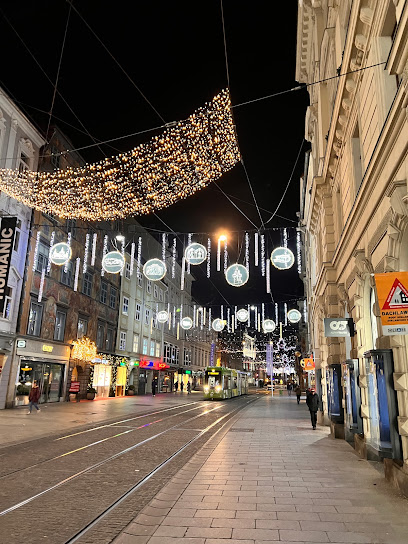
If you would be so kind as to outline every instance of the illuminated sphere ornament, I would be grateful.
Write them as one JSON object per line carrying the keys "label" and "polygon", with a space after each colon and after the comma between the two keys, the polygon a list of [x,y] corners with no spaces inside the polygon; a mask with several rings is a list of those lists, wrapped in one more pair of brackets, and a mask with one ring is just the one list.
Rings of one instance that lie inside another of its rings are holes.
{"label": "illuminated sphere ornament", "polygon": [[125,265],[125,258],[119,251],[113,251],[108,253],[103,257],[102,264],[103,269],[108,273],[116,274],[121,272]]}
{"label": "illuminated sphere ornament", "polygon": [[153,281],[158,281],[162,279],[166,275],[167,269],[165,262],[157,258],[149,259],[145,264],[143,268],[143,273],[148,280]]}
{"label": "illuminated sphere ornament", "polygon": [[248,319],[248,311],[245,309],[239,309],[237,312],[236,317],[237,315],[237,320],[241,322],[246,322]]}
{"label": "illuminated sphere ornament", "polygon": [[221,332],[224,328],[225,326],[225,321],[218,318],[213,321],[212,326],[213,330],[217,332]]}
{"label": "illuminated sphere ornament", "polygon": [[292,323],[298,323],[301,319],[301,313],[296,309],[292,309],[288,311],[287,316],[289,322]]}
{"label": "illuminated sphere ornament", "polygon": [[196,243],[192,243],[187,246],[185,253],[185,258],[187,262],[191,265],[198,265],[204,262],[207,258],[207,250],[202,244]]}
{"label": "illuminated sphere ornament", "polygon": [[295,262],[295,258],[293,253],[290,249],[283,247],[279,247],[274,249],[271,255],[271,261],[274,266],[280,270],[286,270],[292,267]]}
{"label": "illuminated sphere ornament", "polygon": [[193,320],[189,317],[183,317],[181,320],[180,325],[182,329],[187,330],[191,329],[193,325]]}
{"label": "illuminated sphere ornament", "polygon": [[274,321],[270,319],[265,319],[267,320],[264,320],[262,325],[263,327],[263,331],[266,333],[272,333],[276,329],[276,325]]}
{"label": "illuminated sphere ornament", "polygon": [[169,315],[167,311],[166,310],[162,310],[157,313],[157,321],[160,323],[164,323],[168,321],[169,317]]}
{"label": "illuminated sphere ornament", "polygon": [[227,268],[225,275],[227,283],[235,287],[240,287],[244,285],[248,281],[249,277],[249,273],[245,266],[237,263],[235,263]]}
{"label": "illuminated sphere ornament", "polygon": [[70,247],[66,242],[61,242],[54,245],[50,248],[50,254],[49,252],[50,261],[54,264],[60,266],[66,264],[70,260],[72,252]]}

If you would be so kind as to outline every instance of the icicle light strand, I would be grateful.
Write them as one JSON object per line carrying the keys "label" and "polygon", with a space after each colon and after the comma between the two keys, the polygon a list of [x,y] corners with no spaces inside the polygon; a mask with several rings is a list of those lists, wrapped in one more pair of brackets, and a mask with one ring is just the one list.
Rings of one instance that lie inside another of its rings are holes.
{"label": "icicle light strand", "polygon": [[172,270],[171,275],[172,279],[175,279],[176,275],[176,266],[177,246],[177,241],[176,237],[173,238],[172,253]]}
{"label": "icicle light strand", "polygon": [[[52,231],[50,239],[50,248],[54,245],[55,237],[55,231]],[[49,274],[51,269],[51,264],[52,264],[50,259],[48,256],[47,269],[46,273]]]}
{"label": "icicle light strand", "polygon": [[259,235],[257,231],[254,235],[254,262],[255,266],[258,266],[259,264]]}
{"label": "icicle light strand", "polygon": [[97,233],[94,233],[93,236],[92,246],[91,261],[91,266],[93,267],[95,264],[96,257],[97,241]]}
{"label": "icicle light strand", "polygon": [[36,242],[34,252],[33,265],[32,269],[34,273],[35,272],[37,267],[38,253],[40,238],[41,234],[39,230],[37,233],[36,240]]}
{"label": "icicle light strand", "polygon": [[130,275],[132,276],[134,271],[135,253],[136,246],[134,242],[132,242],[131,247],[130,266]]}
{"label": "icicle light strand", "polygon": [[262,277],[266,276],[265,275],[265,236],[263,235],[261,235],[261,263]]}
{"label": "icicle light strand", "polygon": [[87,271],[88,261],[89,248],[90,242],[90,234],[88,233],[86,234],[85,243],[84,253],[83,264],[83,271],[84,275]]}
{"label": "icicle light strand", "polygon": [[208,238],[207,243],[207,278],[210,278],[211,276],[211,238]]}

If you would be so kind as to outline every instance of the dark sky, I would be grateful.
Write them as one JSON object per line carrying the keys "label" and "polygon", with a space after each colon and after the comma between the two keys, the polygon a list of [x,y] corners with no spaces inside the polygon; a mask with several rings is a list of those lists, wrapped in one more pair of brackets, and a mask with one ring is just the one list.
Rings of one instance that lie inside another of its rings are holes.
{"label": "dark sky", "polygon": [[[166,122],[184,118],[227,85],[220,5],[220,0],[196,0],[192,2],[132,2],[121,0],[110,2],[91,0],[73,4]],[[93,143],[77,119],[94,137],[103,140],[162,125],[162,121],[113,61],[77,14],[71,11],[58,88],[79,119],[73,115],[57,93],[53,121],[70,137],[76,147]],[[272,11],[269,2],[224,0],[224,6],[232,102],[236,104],[296,86],[295,69],[297,6],[295,1],[275,3]],[[65,0],[43,0],[39,2],[3,2],[0,14],[0,48],[3,52],[0,84],[41,127],[46,128],[48,117],[37,110],[49,111],[54,89],[17,36],[17,32],[51,79],[55,80],[69,7]],[[234,109],[240,149],[265,222],[277,206],[290,175],[304,135],[304,113],[308,103],[306,91],[302,90]],[[159,216],[176,232],[197,232],[237,231],[254,228],[213,185],[194,196],[160,212]],[[245,202],[235,201],[255,224],[260,223],[242,166],[238,164],[219,181],[225,192]],[[232,304],[270,301],[259,273],[253,273],[246,287],[238,289],[227,286],[222,277],[212,278],[226,299]],[[289,190],[275,218],[268,225],[273,227],[294,226],[299,205],[299,178],[303,169],[303,153]],[[286,272],[272,271],[273,298],[278,302],[302,296],[302,285],[294,268]],[[203,303],[218,303],[223,299],[206,279],[204,270],[196,272],[195,293]],[[149,138],[152,134],[129,138],[101,148],[108,155],[127,150]],[[165,228],[155,216],[137,218],[146,227]],[[87,160],[94,161],[104,156],[99,148],[92,148],[82,153]],[[268,234],[268,251],[280,243],[280,231]],[[244,233],[231,235],[231,248],[238,248]]]}

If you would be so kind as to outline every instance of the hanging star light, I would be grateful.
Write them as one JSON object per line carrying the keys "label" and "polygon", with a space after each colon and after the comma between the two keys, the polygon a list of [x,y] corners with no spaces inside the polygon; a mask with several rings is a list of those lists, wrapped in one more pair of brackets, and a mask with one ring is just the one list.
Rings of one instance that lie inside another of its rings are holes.
{"label": "hanging star light", "polygon": [[240,157],[232,115],[229,91],[224,90],[185,120],[166,130],[161,134],[125,153],[80,167],[50,172],[37,172],[0,169],[0,190],[31,207],[64,218],[77,218],[94,221],[122,218],[132,215],[141,215],[167,207],[177,201],[188,197],[220,177],[237,163]]}

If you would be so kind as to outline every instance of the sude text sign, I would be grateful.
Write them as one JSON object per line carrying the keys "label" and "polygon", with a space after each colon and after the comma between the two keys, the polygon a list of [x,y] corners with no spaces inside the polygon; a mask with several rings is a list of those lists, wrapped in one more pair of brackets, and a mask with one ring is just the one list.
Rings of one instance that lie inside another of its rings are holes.
{"label": "sude text sign", "polygon": [[393,272],[389,273],[375,274],[375,278],[383,332],[383,335],[408,335],[408,272]]}
{"label": "sude text sign", "polygon": [[325,337],[348,337],[354,335],[354,331],[353,320],[349,318],[324,318],[324,327]]}
{"label": "sude text sign", "polygon": [[0,314],[2,314],[4,310],[5,299],[6,295],[7,283],[10,269],[17,219],[16,217],[5,217],[1,219],[0,230]]}

